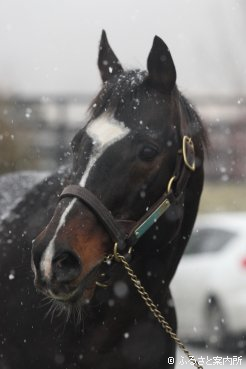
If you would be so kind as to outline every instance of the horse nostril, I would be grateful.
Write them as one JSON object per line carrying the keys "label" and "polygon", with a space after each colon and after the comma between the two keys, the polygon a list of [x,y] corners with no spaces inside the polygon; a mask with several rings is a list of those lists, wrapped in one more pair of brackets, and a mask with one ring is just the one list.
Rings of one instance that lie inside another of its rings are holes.
{"label": "horse nostril", "polygon": [[81,271],[81,264],[79,259],[76,254],[70,251],[62,251],[64,252],[60,253],[54,257],[52,261],[53,275],[56,281],[59,282],[69,282],[78,277]]}

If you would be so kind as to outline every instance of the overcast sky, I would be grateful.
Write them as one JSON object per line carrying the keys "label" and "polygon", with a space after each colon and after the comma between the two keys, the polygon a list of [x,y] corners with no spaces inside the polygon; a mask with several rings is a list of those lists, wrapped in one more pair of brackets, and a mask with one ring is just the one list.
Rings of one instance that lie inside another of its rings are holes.
{"label": "overcast sky", "polygon": [[177,69],[178,84],[185,93],[192,94],[214,94],[245,95],[246,91],[246,0],[98,0],[0,0],[0,91],[12,93],[33,94],[55,93],[59,94],[74,93],[91,93],[97,91],[100,81],[96,65],[99,40],[102,28],[106,30],[112,47],[120,60],[125,67],[138,67],[145,70],[147,57],[155,34],[163,38],[170,48]]}

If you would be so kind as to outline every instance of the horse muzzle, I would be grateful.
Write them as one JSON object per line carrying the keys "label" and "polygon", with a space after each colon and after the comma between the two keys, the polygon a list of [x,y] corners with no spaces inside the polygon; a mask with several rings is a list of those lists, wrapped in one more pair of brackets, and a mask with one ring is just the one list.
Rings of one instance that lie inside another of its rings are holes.
{"label": "horse muzzle", "polygon": [[98,275],[98,269],[112,244],[107,233],[95,216],[78,201],[71,214],[67,215],[62,227],[59,228],[60,221],[70,202],[64,199],[60,211],[55,213],[51,221],[47,226],[37,237],[33,242],[32,253],[32,268],[35,277],[34,284],[38,290],[56,300],[74,302],[78,300],[87,300],[92,297]]}

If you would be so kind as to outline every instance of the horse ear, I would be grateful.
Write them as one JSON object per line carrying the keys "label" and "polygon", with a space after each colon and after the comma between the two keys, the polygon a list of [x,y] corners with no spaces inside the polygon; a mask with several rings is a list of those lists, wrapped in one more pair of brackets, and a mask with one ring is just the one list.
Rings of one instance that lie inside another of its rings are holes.
{"label": "horse ear", "polygon": [[148,79],[151,85],[156,88],[162,92],[166,93],[170,93],[175,86],[176,78],[176,72],[174,64],[169,50],[167,46],[162,39],[155,35],[151,50],[148,57],[147,64],[149,75]]}
{"label": "horse ear", "polygon": [[100,42],[98,60],[98,65],[103,82],[107,81],[108,80],[114,75],[123,71],[123,69],[118,59],[111,48],[109,44],[107,38],[106,33],[103,29]]}

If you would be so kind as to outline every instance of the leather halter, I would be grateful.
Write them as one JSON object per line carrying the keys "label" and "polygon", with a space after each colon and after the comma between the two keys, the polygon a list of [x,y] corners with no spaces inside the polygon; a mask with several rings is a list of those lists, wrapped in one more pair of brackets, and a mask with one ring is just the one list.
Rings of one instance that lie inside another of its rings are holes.
{"label": "leather halter", "polygon": [[[192,139],[185,135],[183,137],[182,148],[178,151],[177,156],[175,169],[173,175],[169,181],[167,190],[149,209],[138,221],[134,222],[132,228],[129,233],[123,231],[122,223],[127,221],[115,219],[112,214],[92,192],[85,188],[78,185],[68,185],[63,191],[60,196],[60,199],[67,197],[76,197],[90,208],[104,226],[111,237],[112,241],[118,245],[118,249],[121,251],[128,247],[133,247],[138,241],[157,221],[167,210],[171,205],[179,202],[182,197],[191,173],[195,170],[195,154],[194,145]],[[175,190],[172,188],[175,182]]]}

